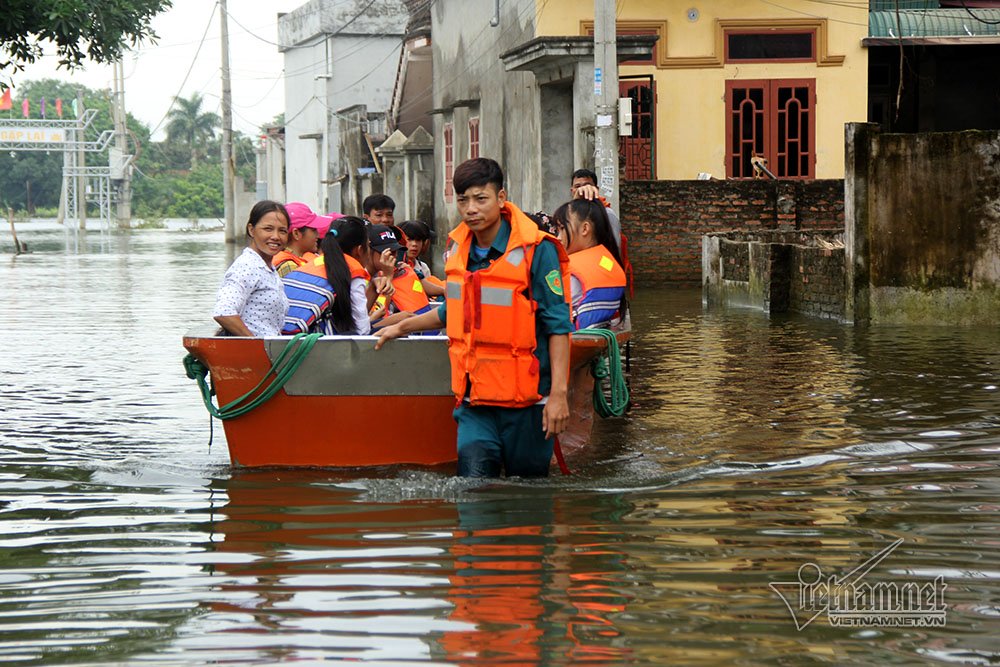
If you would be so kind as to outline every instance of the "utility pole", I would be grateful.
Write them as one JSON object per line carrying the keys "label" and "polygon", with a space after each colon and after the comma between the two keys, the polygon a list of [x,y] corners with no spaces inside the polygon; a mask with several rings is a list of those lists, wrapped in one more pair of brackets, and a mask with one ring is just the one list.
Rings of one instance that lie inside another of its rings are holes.
{"label": "utility pole", "polygon": [[227,243],[234,243],[238,240],[235,219],[234,182],[234,165],[232,141],[232,112],[229,55],[227,0],[219,0],[221,31],[222,64],[221,68],[222,90],[222,139],[221,156],[223,164],[225,224],[225,239]]}
{"label": "utility pole", "polygon": [[594,0],[594,82],[595,110],[595,171],[598,177],[598,188],[613,210],[619,211],[619,189],[618,120],[617,107],[619,91],[616,32],[616,2],[612,0]]}
{"label": "utility pole", "polygon": [[[79,229],[85,230],[87,222],[87,196],[86,189],[87,181],[86,176],[81,174],[76,177],[76,212],[79,218]],[[83,147],[84,136],[82,131],[75,133],[78,147],[76,163],[76,167],[82,168],[86,166],[85,151]],[[83,92],[77,90],[77,119],[82,118],[84,113]]]}
{"label": "utility pole", "polygon": [[119,228],[126,229],[130,227],[131,213],[131,157],[127,153],[127,130],[124,97],[124,73],[123,64],[121,60],[114,64],[114,87],[112,104],[115,134],[115,141],[114,150],[109,152],[110,172],[110,178],[118,184],[117,219]]}

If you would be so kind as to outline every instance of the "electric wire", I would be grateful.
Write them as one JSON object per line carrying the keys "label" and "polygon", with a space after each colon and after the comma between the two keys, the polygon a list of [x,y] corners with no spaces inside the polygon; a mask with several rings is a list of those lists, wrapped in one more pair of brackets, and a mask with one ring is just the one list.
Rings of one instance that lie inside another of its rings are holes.
{"label": "electric wire", "polygon": [[[218,5],[218,0],[216,0],[211,9],[208,21],[191,63],[187,71],[177,92],[172,99],[176,99],[182,92],[192,72],[215,16],[215,9]],[[169,107],[148,135],[152,137],[169,115],[171,109]]]}
{"label": "electric wire", "polygon": [[968,6],[965,0],[961,0],[962,6],[969,15],[974,19],[984,24],[989,25],[1000,25],[1000,20],[989,20],[981,18],[976,16]]}

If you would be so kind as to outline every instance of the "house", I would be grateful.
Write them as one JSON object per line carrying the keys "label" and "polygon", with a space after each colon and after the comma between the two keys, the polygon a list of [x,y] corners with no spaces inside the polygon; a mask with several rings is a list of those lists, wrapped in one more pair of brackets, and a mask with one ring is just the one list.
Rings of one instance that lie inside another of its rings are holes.
{"label": "house", "polygon": [[[751,157],[764,156],[777,177],[802,179],[843,177],[845,122],[867,119],[867,7],[854,3],[767,3],[727,0],[685,5],[647,0],[627,0],[619,4],[618,23],[621,96],[633,98],[633,135],[620,139],[621,166],[625,179],[693,179],[701,171],[722,178],[752,178]],[[437,0],[432,10],[437,217],[444,219],[453,200],[450,177],[455,166],[468,157],[481,154],[497,158],[507,169],[512,198],[528,209],[552,208],[567,197],[569,175],[575,167],[592,166],[593,106],[593,3],[567,0],[514,0],[498,3],[481,0]]]}
{"label": "house", "polygon": [[[364,181],[373,171],[374,151],[368,145],[379,143],[385,136],[385,119],[390,107],[408,15],[405,5],[399,0],[311,0],[292,12],[278,16],[279,50],[284,54],[285,110],[284,142],[285,154],[285,196],[287,200],[304,202],[318,211],[339,211],[358,214],[358,196],[364,189]],[[344,127],[353,130],[343,136]]]}

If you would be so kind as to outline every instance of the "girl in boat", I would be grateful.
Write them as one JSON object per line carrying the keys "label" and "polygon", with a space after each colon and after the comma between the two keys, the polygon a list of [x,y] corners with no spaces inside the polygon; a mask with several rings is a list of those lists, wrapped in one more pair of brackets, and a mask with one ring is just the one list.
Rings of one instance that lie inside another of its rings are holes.
{"label": "girl in boat", "polygon": [[257,203],[251,210],[246,228],[249,245],[227,270],[224,276],[212,316],[228,334],[238,336],[276,336],[280,334],[288,303],[280,278],[272,266],[272,259],[287,246],[289,217],[282,203],[266,200]]}
{"label": "girl in boat", "polygon": [[327,335],[368,335],[371,331],[371,322],[382,317],[384,308],[368,314],[379,293],[391,297],[393,289],[390,281],[383,277],[372,278],[366,267],[370,262],[371,249],[365,224],[357,217],[347,216],[335,220],[320,244],[320,255],[284,277],[284,289],[290,303],[281,333],[289,335],[302,332],[318,332]]}
{"label": "girl in boat", "polygon": [[572,303],[572,318],[576,329],[603,328],[622,319],[627,310],[626,291],[628,283],[617,244],[605,208],[600,202],[583,199],[574,199],[559,207],[552,216],[559,238],[569,254]]}

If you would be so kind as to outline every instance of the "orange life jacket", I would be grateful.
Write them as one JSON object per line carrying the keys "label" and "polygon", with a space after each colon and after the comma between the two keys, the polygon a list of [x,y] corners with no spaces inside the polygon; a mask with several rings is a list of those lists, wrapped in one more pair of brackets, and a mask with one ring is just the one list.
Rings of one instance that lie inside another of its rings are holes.
{"label": "orange life jacket", "polygon": [[302,266],[311,261],[316,257],[316,253],[307,252],[301,257],[288,250],[282,250],[272,258],[272,267],[277,269],[282,265],[288,262],[292,262],[294,269]]}
{"label": "orange life jacket", "polygon": [[[623,230],[619,229],[620,238],[619,251],[622,262],[622,267],[627,277],[627,283],[629,291],[629,298],[634,298],[634,279],[633,268],[628,255],[628,242]],[[607,208],[611,208],[607,201],[603,196],[598,195],[597,199]],[[619,224],[621,227],[621,220],[619,217]]]}
{"label": "orange life jacket", "polygon": [[366,281],[366,282],[371,280],[370,273],[352,256],[345,253],[344,258],[350,270],[351,279],[360,278]]}
{"label": "orange life jacket", "polygon": [[582,297],[573,310],[573,320],[577,330],[607,323],[619,314],[620,306],[627,282],[625,272],[612,255],[603,245],[597,245],[590,248],[570,254],[570,274],[580,282],[582,289]]}
{"label": "orange life jacket", "polygon": [[[527,407],[538,402],[539,362],[533,353],[536,347],[535,322],[536,303],[530,298],[531,282],[530,270],[535,248],[546,238],[553,238],[543,232],[516,206],[507,201],[501,209],[501,217],[509,222],[511,230],[505,253],[489,266],[477,271],[468,271],[467,266],[474,235],[463,221],[450,235],[450,245],[446,266],[447,330],[453,391],[458,401],[462,400],[470,383],[469,398],[472,405],[491,405],[509,407]],[[561,268],[559,281],[566,286],[569,260],[561,244],[556,243]],[[569,289],[564,287],[564,296],[569,304]]]}
{"label": "orange life jacket", "polygon": [[445,282],[433,275],[428,275],[423,278],[432,284],[436,285],[436,286],[444,288],[445,286]]}
{"label": "orange life jacket", "polygon": [[[317,256],[310,253],[311,259],[283,277],[282,281],[289,304],[285,317],[282,333],[291,334],[312,331],[317,322],[321,322],[336,295],[327,279],[327,273],[324,255]],[[353,278],[368,279],[368,273],[352,256],[344,255]],[[336,331],[324,329],[324,333],[332,334]],[[349,298],[348,294],[341,298]]]}
{"label": "orange life jacket", "polygon": [[406,311],[416,314],[420,314],[430,310],[430,304],[421,282],[413,268],[404,263],[395,273],[392,281],[395,291],[392,297],[392,303],[398,311]]}

